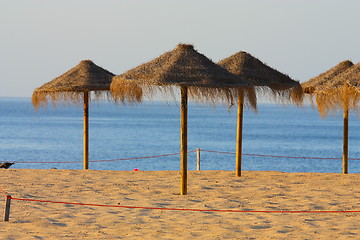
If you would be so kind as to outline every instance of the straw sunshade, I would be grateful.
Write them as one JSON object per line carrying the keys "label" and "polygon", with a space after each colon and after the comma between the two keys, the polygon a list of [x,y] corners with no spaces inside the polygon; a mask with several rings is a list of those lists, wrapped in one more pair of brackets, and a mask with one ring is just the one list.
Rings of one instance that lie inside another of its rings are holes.
{"label": "straw sunshade", "polygon": [[180,113],[181,117],[180,124],[180,148],[181,152],[180,163],[181,173],[180,194],[184,195],[187,194],[187,106],[188,94],[191,99],[213,103],[220,101],[233,102],[234,92],[229,87],[241,87],[249,90],[244,94],[248,96],[244,99],[251,105],[255,107],[256,99],[253,89],[247,82],[242,80],[214,63],[206,57],[195,50],[192,45],[184,44],[180,44],[173,50],[165,53],[151,61],[141,65],[123,74],[114,77],[111,86],[111,92],[115,100],[135,102],[141,101],[144,96],[151,97],[158,93],[172,94],[174,86],[180,88],[181,96]]}
{"label": "straw sunshade", "polygon": [[[347,60],[342,62],[325,72],[313,78],[306,82],[303,82],[302,85],[304,92],[310,94],[312,102],[316,96],[316,103],[319,111],[322,117],[325,117],[330,112],[338,110],[338,106],[339,108],[344,109],[343,105],[344,101],[340,96],[346,94],[342,92],[351,89],[356,90],[356,88],[347,88],[348,82],[344,75],[339,78],[337,77],[339,76],[354,65],[351,61]],[[356,94],[347,94],[350,98],[352,97],[356,97]]]}
{"label": "straw sunshade", "polygon": [[343,160],[342,173],[348,173],[348,114],[350,109],[358,110],[360,97],[360,63],[353,65],[352,61],[347,60],[340,63],[326,72],[319,75],[302,84],[306,93],[310,94],[312,102],[316,97],[316,103],[321,116],[323,117],[338,110],[343,110],[344,114],[343,115],[344,126],[343,133]]}
{"label": "straw sunshade", "polygon": [[[246,52],[240,51],[218,62],[218,64],[232,73],[250,82],[259,91],[264,94],[271,93],[277,102],[291,102],[297,105],[301,105],[303,98],[303,91],[299,82],[293,80],[288,76],[268,66],[256,58]],[[243,100],[239,94],[238,103],[237,130],[236,145],[236,176],[241,176],[242,141],[243,104]]]}
{"label": "straw sunshade", "polygon": [[57,102],[69,102],[78,103],[83,101],[84,105],[84,169],[88,169],[88,112],[89,92],[94,92],[97,99],[102,97],[104,93],[107,97],[111,96],[105,92],[109,92],[111,80],[114,74],[98,66],[89,60],[83,60],[76,66],[60,76],[38,88],[34,90],[32,97],[32,102],[36,110],[41,106],[46,106],[50,100],[55,107]]}
{"label": "straw sunshade", "polygon": [[111,92],[115,100],[119,100],[122,102],[140,102],[143,97],[152,97],[159,93],[164,94],[173,95],[173,86],[182,87],[187,87],[189,98],[196,101],[201,101],[210,103],[214,103],[221,101],[228,103],[234,100],[234,92],[228,87],[241,87],[246,90],[244,94],[248,97],[244,99],[250,107],[256,108],[256,96],[253,88],[247,81],[235,76],[224,69],[218,66],[206,57],[195,50],[192,45],[186,44],[180,44],[173,50],[165,53],[151,61],[141,65],[123,74],[114,77],[111,87]]}
{"label": "straw sunshade", "polygon": [[270,67],[248,53],[241,51],[218,62],[218,64],[232,73],[245,79],[251,82],[252,85],[256,86],[258,90],[262,90],[265,94],[267,91],[274,95],[275,101],[286,102],[292,102],[298,105],[301,105],[303,98],[303,91],[299,82],[292,79],[288,76]]}

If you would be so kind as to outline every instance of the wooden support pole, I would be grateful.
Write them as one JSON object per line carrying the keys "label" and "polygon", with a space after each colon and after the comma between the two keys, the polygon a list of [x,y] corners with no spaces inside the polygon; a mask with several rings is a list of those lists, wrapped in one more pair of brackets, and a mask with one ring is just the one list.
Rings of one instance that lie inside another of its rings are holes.
{"label": "wooden support pole", "polygon": [[187,102],[187,87],[181,87],[181,96],[180,117],[180,154],[181,152],[180,159],[180,173],[181,177],[180,186],[180,195],[187,195],[187,116],[188,112],[187,107],[188,109]]}
{"label": "wooden support pole", "polygon": [[348,172],[348,118],[349,112],[347,108],[345,110],[344,108],[343,123],[343,156],[342,169],[342,173],[347,174]]}
{"label": "wooden support pole", "polygon": [[201,155],[200,150],[201,152],[200,148],[196,148],[197,158],[197,168],[196,168],[199,172],[200,170],[200,165],[201,159]]}
{"label": "wooden support pole", "polygon": [[84,170],[88,169],[88,155],[89,145],[88,128],[88,110],[89,98],[89,94],[88,92],[84,92],[84,107],[83,105],[84,111],[84,149],[83,148],[84,153],[83,160]]}
{"label": "wooden support pole", "polygon": [[9,221],[10,213],[11,200],[11,196],[7,195],[6,198],[5,210],[4,215],[4,221]]}
{"label": "wooden support pole", "polygon": [[236,175],[237,177],[241,176],[241,171],[242,165],[241,167],[242,161],[242,135],[243,115],[243,98],[242,93],[241,95],[239,91],[238,102],[237,122],[236,139]]}

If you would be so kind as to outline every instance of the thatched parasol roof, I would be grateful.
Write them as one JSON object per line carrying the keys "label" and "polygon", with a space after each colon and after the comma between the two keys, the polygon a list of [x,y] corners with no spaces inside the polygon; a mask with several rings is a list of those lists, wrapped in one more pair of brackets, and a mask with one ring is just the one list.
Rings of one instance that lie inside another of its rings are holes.
{"label": "thatched parasol roof", "polygon": [[358,63],[347,69],[347,70],[340,74],[335,77],[333,83],[331,84],[333,88],[338,88],[345,84],[346,86],[355,88],[356,90],[360,91],[360,63]]}
{"label": "thatched parasol roof", "polygon": [[316,96],[316,101],[320,114],[324,117],[329,113],[338,110],[344,110],[358,107],[360,96],[360,63],[354,65],[351,61],[347,60],[340,63],[326,72],[319,75],[302,84],[306,92],[311,95],[313,101],[313,96]]}
{"label": "thatched parasol roof", "polygon": [[81,101],[83,96],[82,92],[87,92],[94,91],[98,97],[102,91],[109,91],[111,81],[114,74],[98,66],[89,60],[83,60],[76,66],[60,76],[36,89],[35,90],[32,96],[33,105],[37,108],[41,105],[46,105],[50,99],[54,105],[58,101],[77,102]]}
{"label": "thatched parasol roof", "polygon": [[144,95],[150,97],[154,95],[156,91],[161,91],[164,93],[172,93],[173,86],[184,86],[188,87],[189,93],[189,97],[195,100],[213,102],[220,100],[233,101],[235,91],[231,91],[230,87],[242,87],[248,89],[246,101],[247,99],[254,108],[257,100],[253,89],[247,81],[235,76],[213,62],[203,55],[196,51],[192,45],[184,44],[180,44],[173,50],[165,53],[151,61],[141,65],[123,74],[114,77],[111,86],[111,92],[114,98],[123,102],[128,101],[133,102],[140,101]]}
{"label": "thatched parasol roof", "polygon": [[245,79],[251,82],[255,86],[266,92],[270,90],[277,100],[288,101],[291,99],[295,104],[301,104],[303,92],[300,83],[297,81],[295,81],[288,76],[268,66],[267,65],[251,55],[243,51],[240,51],[218,62],[218,64],[226,69],[232,73]]}
{"label": "thatched parasol roof", "polygon": [[319,90],[323,88],[330,82],[338,75],[346,70],[354,64],[352,62],[348,60],[341,62],[334,67],[323,73],[313,78],[308,81],[301,84],[303,88],[305,93],[309,93],[310,94],[314,92],[315,90]]}

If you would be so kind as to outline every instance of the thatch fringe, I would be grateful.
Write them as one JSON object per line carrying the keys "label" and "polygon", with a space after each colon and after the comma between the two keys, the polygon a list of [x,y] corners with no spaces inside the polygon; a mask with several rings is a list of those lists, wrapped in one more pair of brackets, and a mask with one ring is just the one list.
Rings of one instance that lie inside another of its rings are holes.
{"label": "thatch fringe", "polygon": [[[119,80],[112,83],[110,90],[115,101],[123,104],[128,103],[141,103],[145,97],[152,99],[157,96],[161,96],[175,101],[178,95],[176,89],[178,85],[150,85],[145,83],[141,83],[133,81],[129,81],[125,83]],[[189,100],[200,103],[206,103],[214,106],[219,103],[230,106],[234,105],[236,102],[240,91],[244,100],[245,107],[252,109],[256,109],[256,94],[253,87],[235,88],[227,88],[205,87],[187,86]]]}
{"label": "thatch fringe", "polygon": [[352,86],[346,86],[341,88],[337,88],[332,91],[322,91],[316,92],[315,98],[317,106],[321,116],[324,117],[327,115],[332,114],[340,110],[346,110],[360,111],[359,107],[360,93],[359,89]]}
{"label": "thatch fringe", "polygon": [[[55,109],[59,103],[67,105],[74,104],[82,104],[84,100],[84,92],[67,92],[47,91],[35,91],[32,95],[32,104],[37,111],[41,107],[46,107],[50,102]],[[98,101],[105,100],[112,101],[113,99],[111,93],[108,91],[98,90],[100,91],[91,91],[89,95],[89,101]]]}
{"label": "thatch fringe", "polygon": [[275,102],[281,104],[293,104],[299,107],[303,107],[304,94],[303,90],[300,84],[295,86],[290,87],[278,88],[280,87],[275,88],[264,86],[257,86],[255,87],[257,94],[257,96],[263,96],[263,97],[272,99]]}

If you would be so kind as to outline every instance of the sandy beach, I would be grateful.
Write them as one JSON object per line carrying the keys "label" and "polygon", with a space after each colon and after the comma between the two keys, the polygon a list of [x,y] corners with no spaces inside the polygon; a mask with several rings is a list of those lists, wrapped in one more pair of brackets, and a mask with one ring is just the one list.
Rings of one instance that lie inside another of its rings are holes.
{"label": "sandy beach", "polygon": [[[359,213],[324,213],[320,211],[360,211],[359,174],[312,173],[252,172],[244,171],[242,177],[236,178],[233,171],[189,171],[188,195],[184,196],[179,195],[179,173],[175,171],[126,171],[62,170],[0,169],[1,188],[9,195],[15,198],[21,198],[75,203],[162,208],[199,209],[267,211],[292,210],[314,210],[320,212],[312,213],[270,213],[248,212],[210,212],[155,209],[138,209],[35,202],[11,200],[10,222],[0,222],[0,239],[215,239],[360,239]],[[4,195],[1,212],[3,217],[5,202]]]}

